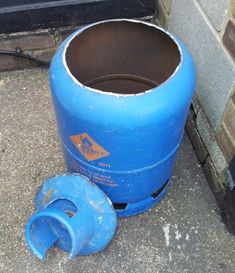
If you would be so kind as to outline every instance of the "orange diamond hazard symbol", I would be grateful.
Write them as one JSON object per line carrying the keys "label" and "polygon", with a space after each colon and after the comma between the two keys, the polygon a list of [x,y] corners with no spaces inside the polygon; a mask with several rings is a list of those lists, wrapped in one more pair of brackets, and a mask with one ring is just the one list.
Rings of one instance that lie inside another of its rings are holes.
{"label": "orange diamond hazard symbol", "polygon": [[89,161],[91,161],[99,159],[105,157],[109,155],[109,153],[93,140],[87,133],[83,133],[78,135],[70,136],[70,138],[83,156]]}

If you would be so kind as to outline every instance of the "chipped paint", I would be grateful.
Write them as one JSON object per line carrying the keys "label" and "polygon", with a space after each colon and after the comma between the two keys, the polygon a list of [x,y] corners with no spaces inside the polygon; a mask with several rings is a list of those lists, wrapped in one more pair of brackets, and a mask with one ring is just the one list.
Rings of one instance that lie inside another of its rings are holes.
{"label": "chipped paint", "polygon": [[101,213],[103,213],[103,209],[98,206],[89,196],[88,198],[88,203],[96,210]]}
{"label": "chipped paint", "polygon": [[44,196],[43,200],[42,201],[42,205],[46,205],[44,204],[48,203],[48,201],[51,196],[54,192],[55,190],[54,189],[50,189]]}

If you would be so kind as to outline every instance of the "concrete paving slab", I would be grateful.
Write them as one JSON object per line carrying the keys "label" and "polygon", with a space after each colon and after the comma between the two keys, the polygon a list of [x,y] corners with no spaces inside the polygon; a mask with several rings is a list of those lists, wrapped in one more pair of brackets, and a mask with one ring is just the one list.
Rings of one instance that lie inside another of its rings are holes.
{"label": "concrete paving slab", "polygon": [[66,254],[59,250],[54,248],[49,251],[45,262],[40,261],[30,253],[25,243],[24,234],[25,223],[34,210],[34,197],[37,190],[44,180],[57,173],[65,171],[62,154],[56,130],[56,126],[51,104],[47,70],[34,69],[22,71],[5,73],[0,75],[0,226],[0,272],[9,273],[45,273],[75,273],[79,272],[86,273],[186,273],[235,273],[235,238],[227,232],[221,221],[214,198],[209,188],[190,142],[185,135],[178,157],[173,178],[173,183],[167,196],[160,204],[142,215],[125,219],[119,219],[119,227],[115,238],[107,249],[98,254],[85,257],[78,257],[72,261],[67,260]]}

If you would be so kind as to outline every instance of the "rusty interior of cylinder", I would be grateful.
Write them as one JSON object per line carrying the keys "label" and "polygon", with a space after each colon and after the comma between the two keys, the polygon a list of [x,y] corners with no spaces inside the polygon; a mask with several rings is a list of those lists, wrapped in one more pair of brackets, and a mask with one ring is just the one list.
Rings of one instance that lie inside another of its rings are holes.
{"label": "rusty interior of cylinder", "polygon": [[83,31],[78,35],[74,37],[67,48],[65,55],[68,68],[74,77],[82,84],[101,91],[125,94],[137,94],[152,89],[165,81],[173,74],[180,62],[180,53],[177,45],[171,37],[164,32],[153,27],[143,24],[127,21],[112,21],[95,25]]}

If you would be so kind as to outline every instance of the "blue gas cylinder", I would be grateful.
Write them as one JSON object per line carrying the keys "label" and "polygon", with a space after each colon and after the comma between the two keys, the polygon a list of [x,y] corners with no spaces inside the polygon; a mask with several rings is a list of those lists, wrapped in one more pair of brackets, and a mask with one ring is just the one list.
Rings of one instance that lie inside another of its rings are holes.
{"label": "blue gas cylinder", "polygon": [[171,181],[172,172],[177,152],[184,132],[184,128],[190,104],[195,88],[195,70],[192,58],[188,50],[180,40],[158,26],[145,22],[134,20],[121,19],[104,21],[92,24],[78,30],[64,41],[53,58],[50,69],[50,82],[53,102],[57,120],[59,134],[68,170],[82,174],[98,185],[109,196],[119,216],[129,216],[144,212],[158,202],[166,193]]}

